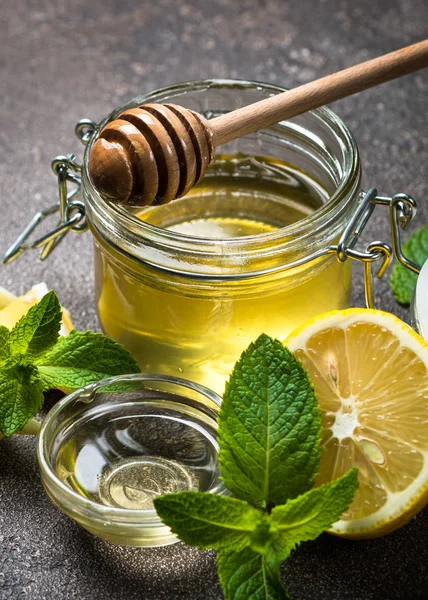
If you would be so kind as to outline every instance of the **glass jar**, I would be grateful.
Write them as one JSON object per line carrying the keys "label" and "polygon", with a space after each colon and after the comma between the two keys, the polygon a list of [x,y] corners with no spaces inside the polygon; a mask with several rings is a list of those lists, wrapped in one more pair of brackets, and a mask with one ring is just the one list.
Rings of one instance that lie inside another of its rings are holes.
{"label": "glass jar", "polygon": [[[357,147],[349,131],[330,110],[320,109],[229,143],[221,149],[223,156],[272,157],[289,165],[295,175],[308,179],[322,198],[317,209],[306,207],[306,215],[292,223],[257,235],[220,239],[194,236],[143,221],[122,207],[106,203],[98,194],[88,176],[88,156],[97,135],[93,136],[86,150],[82,178],[82,188],[89,222],[95,243],[95,279],[98,314],[103,331],[126,346],[138,360],[144,371],[182,375],[222,393],[225,380],[244,348],[263,332],[283,340],[292,329],[318,313],[347,307],[349,303],[351,272],[350,260],[341,264],[333,254],[304,265],[300,262],[335,243],[353,215],[360,190],[360,165]],[[203,81],[169,87],[138,98],[114,111],[102,126],[128,107],[149,102],[174,102],[212,117],[283,91],[278,87],[238,81]],[[236,202],[247,220],[266,221],[266,210],[290,212],[294,211],[293,200],[278,193],[273,200],[257,207],[257,193]],[[183,215],[187,223],[195,214],[185,206],[193,199],[186,198],[153,210],[166,213],[162,219],[151,217],[157,223],[171,220],[171,208]],[[223,177],[216,162],[210,169],[208,176]],[[233,173],[236,178],[247,176],[244,168]],[[205,202],[204,213],[210,212],[210,205]]]}
{"label": "glass jar", "polygon": [[[5,256],[5,262],[12,260],[25,249],[42,247],[41,258],[46,258],[68,230],[83,231],[88,224],[94,238],[96,303],[103,331],[126,346],[138,360],[143,371],[183,376],[222,393],[227,377],[243,349],[263,332],[283,340],[292,329],[319,313],[349,306],[352,258],[365,261],[366,303],[372,306],[371,263],[383,257],[378,277],[386,270],[393,250],[384,242],[375,242],[362,252],[354,248],[376,204],[389,205],[395,257],[414,271],[418,269],[400,252],[400,232],[416,213],[414,199],[402,193],[389,198],[378,196],[375,188],[361,193],[361,169],[357,146],[350,132],[335,114],[323,107],[223,145],[203,181],[185,197],[165,205],[136,210],[106,202],[95,189],[88,174],[88,157],[101,128],[124,110],[145,103],[173,102],[197,111],[209,118],[284,91],[278,86],[235,80],[214,80],[179,84],[141,96],[118,108],[98,125],[84,118],[75,129],[86,148],[82,166],[71,155],[57,157],[51,164],[58,177],[60,202],[36,215]],[[60,210],[62,225],[30,244],[25,241],[41,219]],[[67,193],[67,182],[75,183],[79,187]]]}

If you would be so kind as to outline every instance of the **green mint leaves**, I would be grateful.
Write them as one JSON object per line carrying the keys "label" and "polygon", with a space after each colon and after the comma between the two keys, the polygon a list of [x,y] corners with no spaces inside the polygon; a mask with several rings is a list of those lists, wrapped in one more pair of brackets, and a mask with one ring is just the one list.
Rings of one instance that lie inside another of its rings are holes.
{"label": "green mint leaves", "polygon": [[217,550],[218,573],[226,600],[284,600],[290,598],[280,580],[279,567],[300,542],[314,539],[336,522],[351,503],[358,486],[357,469],[353,469],[335,481],[313,489],[320,462],[321,421],[317,402],[307,374],[300,363],[278,340],[262,335],[242,355],[235,367],[226,388],[219,419],[219,462],[224,483],[235,498],[198,492],[183,492],[161,496],[154,501],[157,512],[162,519],[181,540],[200,548]]}
{"label": "green mint leaves", "polygon": [[[390,281],[390,286],[394,296],[397,301],[402,304],[410,304],[417,279],[417,275],[405,267],[400,263],[396,263],[391,274]],[[424,226],[413,234],[402,247],[403,252],[406,257],[421,267],[428,258],[428,226]]]}
{"label": "green mint leaves", "polygon": [[273,551],[267,555],[262,555],[248,548],[237,552],[232,549],[218,552],[217,557],[218,573],[226,600],[234,599],[263,600],[289,600],[290,598],[280,580],[279,571],[280,564],[286,557],[280,559]]}
{"label": "green mint leaves", "polygon": [[258,506],[264,507],[273,504],[279,504],[310,489],[313,485],[320,459],[320,416],[316,399],[308,377],[302,366],[286,348],[278,341],[263,335],[244,352],[235,367],[226,388],[221,409],[219,436],[221,473],[226,487],[236,496]]}
{"label": "green mint leaves", "polygon": [[159,497],[156,502],[156,508],[159,515],[171,521],[171,529],[185,542],[203,549],[210,548],[220,550],[231,545],[236,549],[243,548],[248,545],[249,536],[263,520],[263,514],[245,502],[234,498],[218,496],[209,493],[197,492],[189,492],[185,493],[175,493]]}
{"label": "green mint leaves", "polygon": [[137,364],[130,354],[118,343],[102,334],[89,331],[83,332],[73,331],[66,337],[60,338],[56,344],[34,360],[46,389],[56,388],[66,393],[95,381],[111,376],[140,371]]}
{"label": "green mint leaves", "polygon": [[274,507],[272,511],[272,521],[274,526],[279,531],[282,547],[291,551],[301,542],[315,539],[325,530],[331,527],[350,506],[358,486],[358,470],[353,468],[335,481],[313,489],[281,506]]}
{"label": "green mint leaves", "polygon": [[62,312],[59,302],[54,292],[49,292],[19,320],[9,334],[8,342],[10,353],[14,355],[21,354],[38,354],[49,348],[57,341],[61,324]]}
{"label": "green mint leaves", "polygon": [[29,420],[38,413],[44,403],[43,388],[43,383],[38,375],[37,370],[32,365],[19,362],[12,367],[0,370],[0,432],[6,435],[10,435],[16,431],[21,430]]}
{"label": "green mint leaves", "polygon": [[54,387],[68,393],[87,384],[109,376],[138,372],[138,365],[128,352],[121,345],[98,333],[73,331],[67,337],[59,338],[62,313],[59,301],[54,292],[49,292],[19,320],[10,332],[6,327],[0,327],[0,432],[8,436],[23,428],[28,421],[41,409],[44,399],[43,392]]}
{"label": "green mint leaves", "polygon": [[9,355],[9,349],[8,345],[9,331],[6,327],[1,325],[0,328],[0,361],[7,359]]}

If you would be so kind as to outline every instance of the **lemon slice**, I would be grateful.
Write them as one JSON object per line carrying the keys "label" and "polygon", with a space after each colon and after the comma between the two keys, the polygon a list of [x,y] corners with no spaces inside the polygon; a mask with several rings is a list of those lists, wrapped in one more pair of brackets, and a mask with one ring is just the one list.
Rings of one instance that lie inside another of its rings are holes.
{"label": "lemon slice", "polygon": [[321,315],[294,331],[285,341],[286,346],[300,359],[310,375],[322,413],[323,432],[321,465],[316,485],[335,479],[355,465],[359,468],[359,489],[351,506],[330,531],[341,536],[355,538],[369,538],[385,534],[403,525],[428,503],[428,344],[404,323],[389,313],[366,309],[350,309]]}
{"label": "lemon slice", "polygon": [[[34,305],[40,301],[49,290],[45,283],[43,282],[36,285],[28,292],[24,296],[16,297],[3,288],[0,289],[0,324],[11,330],[18,320]],[[60,335],[65,336],[74,328],[71,320],[70,313],[62,307],[63,314]]]}

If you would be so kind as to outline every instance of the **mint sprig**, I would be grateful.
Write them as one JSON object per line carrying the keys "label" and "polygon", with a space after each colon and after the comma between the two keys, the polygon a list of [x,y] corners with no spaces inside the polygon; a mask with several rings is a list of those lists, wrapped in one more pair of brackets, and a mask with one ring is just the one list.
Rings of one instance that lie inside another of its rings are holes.
{"label": "mint sprig", "polygon": [[307,374],[300,363],[278,340],[262,335],[242,355],[235,367],[227,385],[219,417],[219,460],[222,477],[226,486],[237,498],[197,492],[184,492],[165,495],[153,500],[158,514],[180,539],[197,547],[217,549],[218,573],[226,600],[283,600],[290,597],[280,581],[279,566],[302,541],[313,540],[337,521],[350,505],[358,487],[357,469],[353,469],[335,481],[313,489],[320,462],[321,425],[319,409]]}
{"label": "mint sprig", "polygon": [[59,389],[67,393],[105,377],[130,373],[139,372],[139,367],[128,351],[119,344],[101,334],[90,332],[72,332],[66,337],[59,338],[62,314],[60,302],[52,290],[47,294],[18,321],[10,332],[5,326],[0,326],[0,433],[8,436],[24,428],[27,422],[37,414],[42,407],[44,399],[43,392],[53,388]]}

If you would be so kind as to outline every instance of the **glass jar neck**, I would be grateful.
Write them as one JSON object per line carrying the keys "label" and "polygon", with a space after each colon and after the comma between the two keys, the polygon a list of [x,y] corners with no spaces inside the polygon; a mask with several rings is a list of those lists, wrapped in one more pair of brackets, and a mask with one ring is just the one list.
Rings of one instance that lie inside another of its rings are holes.
{"label": "glass jar neck", "polygon": [[[296,266],[304,259],[314,255],[336,241],[355,210],[354,201],[360,189],[361,171],[357,146],[346,126],[329,109],[321,108],[278,124],[226,145],[225,152],[233,155],[245,148],[256,149],[252,154],[264,154],[264,147],[270,155],[285,154],[288,161],[309,174],[325,188],[328,198],[314,213],[291,224],[267,233],[237,238],[219,239],[194,237],[152,225],[139,219],[125,208],[103,200],[91,183],[88,173],[88,160],[90,151],[97,138],[99,129],[93,135],[86,149],[82,174],[82,190],[90,223],[96,235],[105,243],[131,259],[159,269],[189,276],[227,278],[258,275]],[[149,102],[174,102],[200,112],[209,118],[283,91],[280,87],[253,82],[230,80],[213,80],[193,82],[173,86],[141,96],[118,108],[100,124],[100,128],[130,107]]]}

